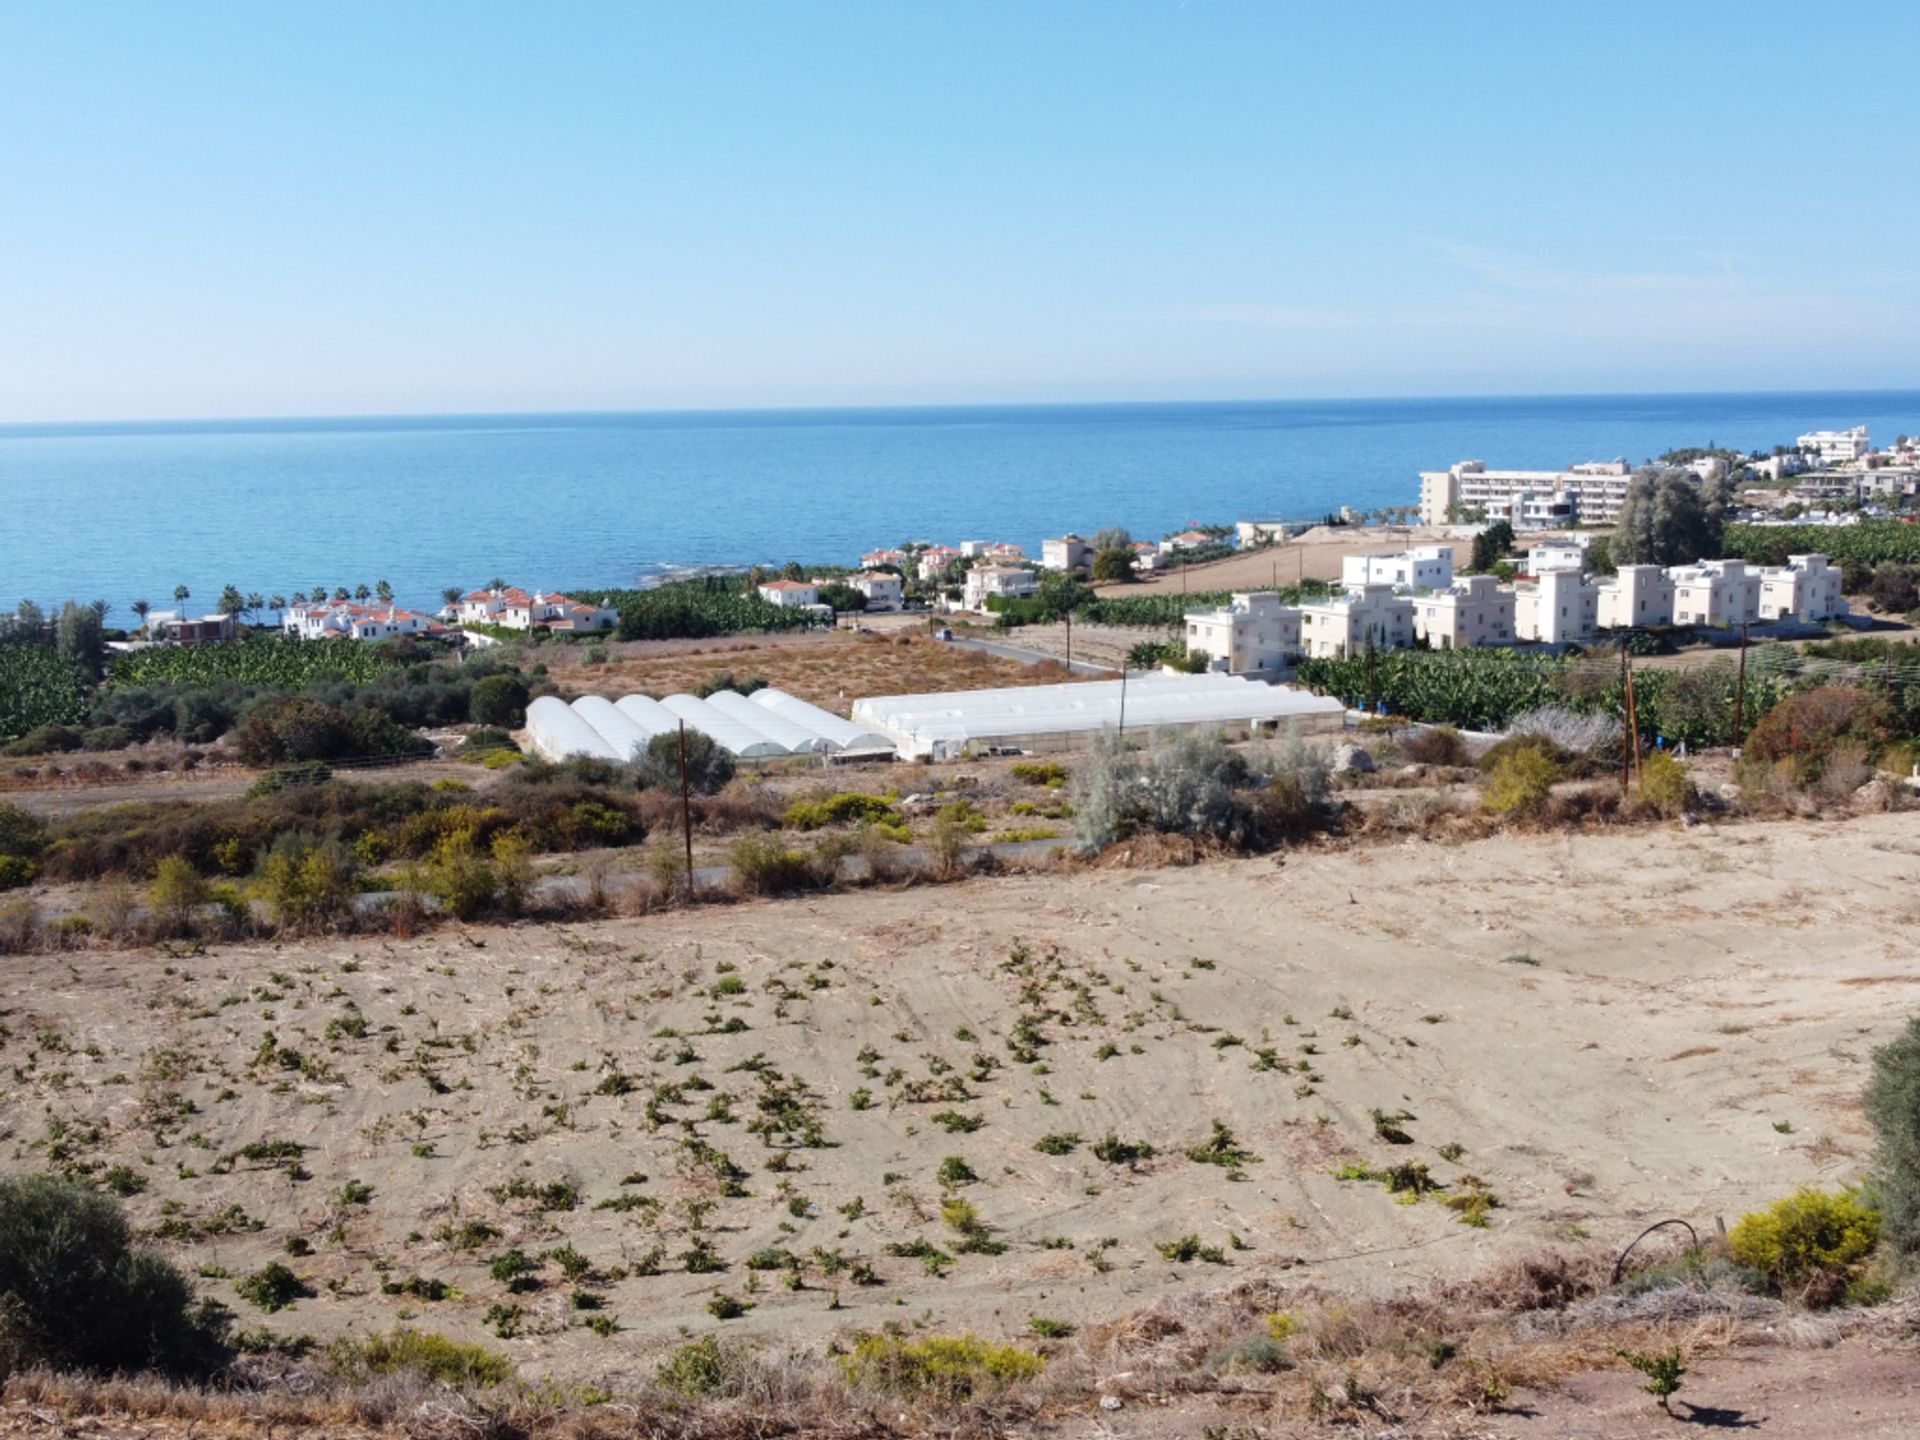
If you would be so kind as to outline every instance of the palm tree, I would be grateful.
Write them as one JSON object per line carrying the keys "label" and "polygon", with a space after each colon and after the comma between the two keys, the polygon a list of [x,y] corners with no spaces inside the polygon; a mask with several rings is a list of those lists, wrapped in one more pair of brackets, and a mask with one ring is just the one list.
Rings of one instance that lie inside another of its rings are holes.
{"label": "palm tree", "polygon": [[440,593],[448,609],[457,612],[459,604],[464,592],[457,586],[451,586],[443,589]]}
{"label": "palm tree", "polygon": [[318,604],[324,603],[327,599],[329,587],[323,583],[312,588],[311,595],[313,603]]}
{"label": "palm tree", "polygon": [[147,618],[152,608],[149,601],[145,599],[136,599],[132,604],[132,611],[138,617],[140,624],[139,628],[145,630]]}
{"label": "palm tree", "polygon": [[181,584],[175,587],[173,595],[177,605],[182,607],[189,598],[191,593],[188,586]]}
{"label": "palm tree", "polygon": [[307,604],[308,598],[304,591],[295,591],[291,597],[291,603],[295,606],[303,606]]}
{"label": "palm tree", "polygon": [[365,584],[361,583],[355,588],[354,595],[354,599],[358,602],[364,604],[370,596],[371,592]]}
{"label": "palm tree", "polygon": [[246,610],[246,599],[236,587],[230,584],[224,587],[218,601],[218,612],[230,618],[235,618]]}
{"label": "palm tree", "polygon": [[350,597],[347,587],[339,586],[334,589],[333,598],[336,602],[346,602]]}
{"label": "palm tree", "polygon": [[257,620],[258,612],[266,607],[266,600],[260,592],[249,592],[246,598],[247,613]]}
{"label": "palm tree", "polygon": [[394,598],[394,592],[388,581],[381,579],[376,582],[374,593],[383,605],[391,605]]}
{"label": "palm tree", "polygon": [[276,593],[268,600],[269,607],[276,611],[276,627],[282,626],[284,622],[284,613],[287,607],[287,600],[283,595]]}

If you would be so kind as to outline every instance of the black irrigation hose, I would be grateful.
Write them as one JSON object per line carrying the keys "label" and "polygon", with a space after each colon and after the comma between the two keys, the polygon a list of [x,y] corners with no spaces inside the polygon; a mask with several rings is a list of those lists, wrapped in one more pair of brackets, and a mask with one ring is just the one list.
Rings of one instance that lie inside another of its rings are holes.
{"label": "black irrigation hose", "polygon": [[1701,1246],[1696,1232],[1690,1223],[1682,1219],[1670,1218],[1649,1226],[1631,1241],[1617,1258],[1613,1270],[1609,1286],[1619,1284],[1625,1262],[1634,1249],[1645,1239],[1656,1231],[1669,1226],[1681,1226],[1689,1234],[1692,1250],[1697,1252]]}

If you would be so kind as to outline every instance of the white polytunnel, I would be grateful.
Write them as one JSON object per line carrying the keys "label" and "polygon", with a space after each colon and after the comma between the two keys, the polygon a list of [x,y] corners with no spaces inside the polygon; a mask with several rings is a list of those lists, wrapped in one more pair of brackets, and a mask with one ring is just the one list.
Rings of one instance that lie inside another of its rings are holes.
{"label": "white polytunnel", "polygon": [[649,696],[631,693],[615,703],[618,710],[651,738],[677,732],[681,723],[681,718]]}
{"label": "white polytunnel", "polygon": [[707,735],[724,749],[740,759],[772,758],[792,754],[791,750],[745,722],[689,694],[673,694],[661,701],[665,708],[686,721],[688,726]]}
{"label": "white polytunnel", "polygon": [[631,759],[643,752],[652,737],[604,696],[588,695],[575,700],[572,708],[624,759]]}
{"label": "white polytunnel", "polygon": [[546,759],[558,761],[574,755],[606,760],[618,760],[624,758],[578,712],[557,697],[548,695],[535,698],[527,708],[527,729],[532,746]]}
{"label": "white polytunnel", "polygon": [[749,698],[731,690],[720,690],[707,697],[707,703],[727,713],[796,753],[830,752],[839,748],[836,744],[772,710],[752,704]]}
{"label": "white polytunnel", "polygon": [[1124,694],[1119,680],[868,698],[855,702],[854,721],[896,737],[905,753],[917,756],[958,754],[973,744],[1006,744],[1029,748],[1062,748],[1076,737],[1121,725],[1139,732],[1168,728],[1246,729],[1295,725],[1306,730],[1340,728],[1344,723],[1344,708],[1338,700],[1283,686],[1213,672],[1191,675],[1158,672],[1127,679]]}
{"label": "white polytunnel", "polygon": [[777,688],[767,687],[756,691],[748,697],[749,701],[821,737],[840,750],[852,751],[893,750],[896,742],[887,736],[855,723]]}

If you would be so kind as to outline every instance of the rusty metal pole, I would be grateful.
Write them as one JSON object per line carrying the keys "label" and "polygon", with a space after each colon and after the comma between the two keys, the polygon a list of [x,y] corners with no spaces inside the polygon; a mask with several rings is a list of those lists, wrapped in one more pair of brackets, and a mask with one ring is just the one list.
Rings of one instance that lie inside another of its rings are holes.
{"label": "rusty metal pole", "polygon": [[1736,696],[1736,707],[1733,744],[1738,747],[1742,745],[1744,734],[1744,700],[1748,634],[1748,623],[1743,621],[1741,628],[1741,635]]}
{"label": "rusty metal pole", "polygon": [[1632,749],[1626,732],[1630,723],[1629,696],[1630,674],[1629,653],[1623,639],[1621,649],[1621,699],[1623,727],[1622,741],[1623,745],[1621,782],[1624,797],[1631,789],[1631,761]]}

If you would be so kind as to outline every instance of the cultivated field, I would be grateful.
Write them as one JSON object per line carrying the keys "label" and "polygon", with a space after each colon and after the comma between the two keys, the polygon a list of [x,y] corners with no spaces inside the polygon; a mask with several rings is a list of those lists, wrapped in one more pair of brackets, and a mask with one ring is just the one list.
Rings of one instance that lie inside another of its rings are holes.
{"label": "cultivated field", "polygon": [[[1895,816],[1306,851],[1178,869],[1119,868],[743,905],[584,924],[443,930],[418,941],[360,940],[0,959],[0,1131],[7,1169],[79,1168],[127,1193],[130,1213],[249,1326],[322,1338],[409,1323],[495,1346],[532,1374],[641,1378],[662,1348],[711,1330],[813,1350],[888,1322],[1014,1337],[1036,1316],[1085,1324],[1254,1279],[1375,1290],[1455,1276],[1559,1242],[1622,1243],[1652,1220],[1679,1215],[1705,1227],[1806,1184],[1855,1177],[1866,1147],[1856,1100],[1869,1051],[1919,1006],[1911,819]],[[270,1315],[235,1294],[235,1281],[277,1259],[312,1292]],[[1421,1163],[1448,1188],[1411,1205],[1339,1167]]]}

